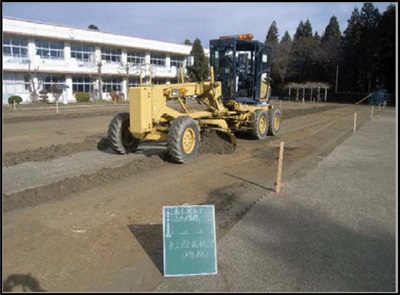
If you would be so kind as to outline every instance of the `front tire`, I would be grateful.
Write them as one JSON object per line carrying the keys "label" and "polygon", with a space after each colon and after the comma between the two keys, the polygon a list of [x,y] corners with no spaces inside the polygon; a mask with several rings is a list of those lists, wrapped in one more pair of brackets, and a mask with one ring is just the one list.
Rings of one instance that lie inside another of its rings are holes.
{"label": "front tire", "polygon": [[120,154],[126,154],[135,152],[137,149],[139,144],[139,140],[133,136],[129,130],[130,123],[129,118],[129,113],[117,113],[111,121],[108,128],[108,137],[110,145],[114,151]]}
{"label": "front tire", "polygon": [[197,122],[193,118],[185,116],[181,116],[172,121],[168,134],[167,145],[168,155],[170,159],[174,162],[181,163],[186,163],[190,161],[195,158],[198,152],[200,137],[199,126]]}
{"label": "front tire", "polygon": [[250,121],[250,133],[252,137],[252,138],[262,140],[266,138],[268,130],[269,121],[268,117],[268,113],[264,110],[260,109],[256,109],[255,112],[251,114]]}

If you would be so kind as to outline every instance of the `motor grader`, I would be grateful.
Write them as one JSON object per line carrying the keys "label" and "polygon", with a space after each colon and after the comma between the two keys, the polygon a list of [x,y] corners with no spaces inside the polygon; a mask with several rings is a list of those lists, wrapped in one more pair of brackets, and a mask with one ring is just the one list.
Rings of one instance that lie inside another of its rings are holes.
{"label": "motor grader", "polygon": [[[206,81],[159,85],[145,85],[129,88],[129,113],[119,113],[111,120],[108,130],[108,136],[110,144],[114,151],[121,154],[136,152],[140,141],[145,140],[166,141],[168,159],[173,162],[180,163],[186,163],[196,157],[199,148],[201,133],[207,129],[212,129],[236,147],[235,131],[242,130],[249,132],[252,138],[262,140],[268,135],[275,136],[281,127],[281,112],[269,103],[270,93],[270,82],[269,78],[272,50],[259,41],[252,40],[252,34],[243,34],[232,36],[223,36],[218,39],[210,40],[210,79]],[[185,102],[188,97],[196,99],[198,103],[204,105],[204,110],[190,110]],[[167,102],[173,99],[177,100],[182,111],[175,110],[167,106]]]}

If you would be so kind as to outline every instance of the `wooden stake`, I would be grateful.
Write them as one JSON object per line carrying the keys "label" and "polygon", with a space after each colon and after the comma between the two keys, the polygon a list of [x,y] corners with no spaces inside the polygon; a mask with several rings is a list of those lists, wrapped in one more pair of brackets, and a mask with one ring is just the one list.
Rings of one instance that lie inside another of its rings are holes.
{"label": "wooden stake", "polygon": [[374,111],[374,107],[372,104],[371,113],[371,118],[373,118]]}
{"label": "wooden stake", "polygon": [[356,124],[357,118],[357,114],[355,111],[354,116],[354,121],[353,132],[357,131],[356,130]]}
{"label": "wooden stake", "polygon": [[281,182],[282,172],[283,158],[284,142],[281,142],[280,145],[279,157],[278,164],[277,180],[276,183],[275,193],[279,194],[281,190],[282,183]]}

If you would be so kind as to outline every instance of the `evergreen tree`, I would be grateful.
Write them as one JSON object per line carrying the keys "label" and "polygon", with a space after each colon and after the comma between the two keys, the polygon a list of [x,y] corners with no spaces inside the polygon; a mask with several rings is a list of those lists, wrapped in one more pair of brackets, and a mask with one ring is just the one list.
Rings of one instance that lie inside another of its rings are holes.
{"label": "evergreen tree", "polygon": [[191,41],[190,40],[186,38],[184,42],[184,45],[192,45]]}
{"label": "evergreen tree", "polygon": [[292,41],[290,34],[289,35],[288,31],[285,31],[285,32],[281,40],[281,43],[290,42]]}
{"label": "evergreen tree", "polygon": [[340,65],[341,71],[341,91],[352,91],[356,90],[357,81],[358,79],[357,56],[357,49],[361,39],[362,28],[361,21],[360,13],[357,7],[355,7],[351,14],[350,18],[348,20],[348,26],[344,31],[344,35],[341,43],[343,52],[343,60]]}
{"label": "evergreen tree", "polygon": [[270,47],[275,56],[272,60],[271,68],[271,72],[270,76],[272,81],[271,84],[273,91],[277,91],[279,88],[280,78],[277,69],[275,61],[277,56],[276,57],[275,53],[279,54],[279,47],[278,49],[279,42],[279,38],[278,29],[275,21],[273,21],[269,29],[264,43],[265,45]]}
{"label": "evergreen tree", "polygon": [[326,28],[324,34],[322,38],[322,42],[326,42],[332,40],[339,39],[341,36],[340,28],[336,16],[332,16],[330,19],[329,23]]}
{"label": "evergreen tree", "polygon": [[311,38],[313,36],[312,31],[312,27],[311,23],[308,18],[304,24],[303,31],[303,36],[307,38]]}
{"label": "evergreen tree", "polygon": [[378,41],[383,33],[378,27],[382,16],[372,3],[364,3],[360,14],[356,7],[348,21],[348,27],[344,32],[344,36],[342,42],[342,46],[344,54],[344,60],[342,70],[343,75],[342,80],[344,84],[344,89],[354,91],[369,92],[373,90],[378,82],[380,74],[379,74],[381,66],[379,61],[380,57],[379,54],[381,49],[381,45]]}
{"label": "evergreen tree", "polygon": [[290,78],[297,82],[303,82],[312,79],[312,66],[318,54],[317,50],[319,41],[317,41],[313,38],[312,31],[312,27],[310,22],[307,18],[307,20],[304,24],[301,20],[295,34],[293,44],[293,57],[292,62],[290,65]]}
{"label": "evergreen tree", "polygon": [[96,25],[92,24],[88,26],[88,29],[93,30],[99,31],[99,29]]}
{"label": "evergreen tree", "polygon": [[340,58],[342,53],[341,48],[341,36],[339,24],[337,20],[336,16],[332,16],[326,28],[320,44],[319,53],[320,53],[317,68],[318,66],[318,74],[322,80],[332,85],[336,85],[336,71],[338,66],[340,62]]}
{"label": "evergreen tree", "polygon": [[272,65],[273,69],[272,73],[277,74],[276,78],[272,80],[273,84],[273,89],[278,89],[278,94],[283,95],[286,79],[291,58],[292,50],[292,40],[290,34],[286,30],[280,42],[277,46],[277,50],[275,52],[275,56],[273,60],[273,64]]}
{"label": "evergreen tree", "polygon": [[196,38],[193,44],[192,51],[191,49],[190,55],[192,55],[194,59],[194,61],[193,66],[188,66],[188,70],[189,80],[193,82],[199,82],[204,80],[208,78],[208,61],[205,55],[204,50],[201,44],[201,41],[197,38]]}
{"label": "evergreen tree", "polygon": [[381,16],[378,9],[375,8],[372,3],[364,3],[363,7],[362,7],[360,16],[362,29],[360,43],[357,49],[357,68],[359,69],[358,82],[359,87],[362,92],[370,92],[375,88],[378,75],[379,63],[378,56],[380,44],[376,41],[379,37],[378,26]]}
{"label": "evergreen tree", "polygon": [[396,84],[396,16],[396,10],[394,5],[390,5],[384,13],[382,17],[378,26],[379,38],[377,42],[380,46],[378,54],[380,69],[379,67],[378,78],[379,79],[377,82],[378,86],[386,88],[390,93],[394,93]]}
{"label": "evergreen tree", "polygon": [[273,21],[268,31],[264,44],[271,46],[273,44],[275,44],[279,42],[279,38],[278,40],[279,35],[277,26],[275,21]]}
{"label": "evergreen tree", "polygon": [[378,9],[374,7],[372,3],[364,3],[363,8],[362,6],[360,18],[361,24],[362,27],[368,30],[375,28],[378,26],[381,16]]}
{"label": "evergreen tree", "polygon": [[361,19],[359,11],[357,7],[355,7],[348,22],[348,26],[344,32],[344,37],[343,42],[345,47],[352,44],[356,44],[360,42],[361,30],[362,25],[361,24]]}
{"label": "evergreen tree", "polygon": [[294,40],[301,39],[299,38],[304,37],[304,24],[302,20],[301,20],[296,30],[296,32],[294,36]]}

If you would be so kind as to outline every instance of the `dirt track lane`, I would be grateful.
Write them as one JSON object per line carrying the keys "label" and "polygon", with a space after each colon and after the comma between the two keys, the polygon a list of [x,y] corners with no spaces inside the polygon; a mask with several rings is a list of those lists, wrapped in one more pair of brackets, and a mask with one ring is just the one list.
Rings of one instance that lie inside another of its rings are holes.
{"label": "dirt track lane", "polygon": [[166,163],[157,168],[130,176],[130,169],[126,170],[126,176],[84,191],[78,191],[71,196],[62,200],[7,212],[3,216],[3,282],[13,275],[29,274],[38,281],[40,288],[49,291],[93,291],[97,290],[128,291],[151,291],[163,279],[161,265],[162,258],[161,219],[162,206],[184,204],[215,204],[218,228],[216,233],[220,239],[238,219],[267,191],[273,190],[274,186],[279,141],[285,141],[284,178],[295,177],[311,167],[322,157],[328,154],[352,132],[354,111],[358,112],[359,124],[369,119],[370,109],[362,106],[346,106],[333,110],[285,120],[282,126],[282,134],[265,142],[239,138],[236,153],[228,155],[201,154],[193,162],[183,165]]}

